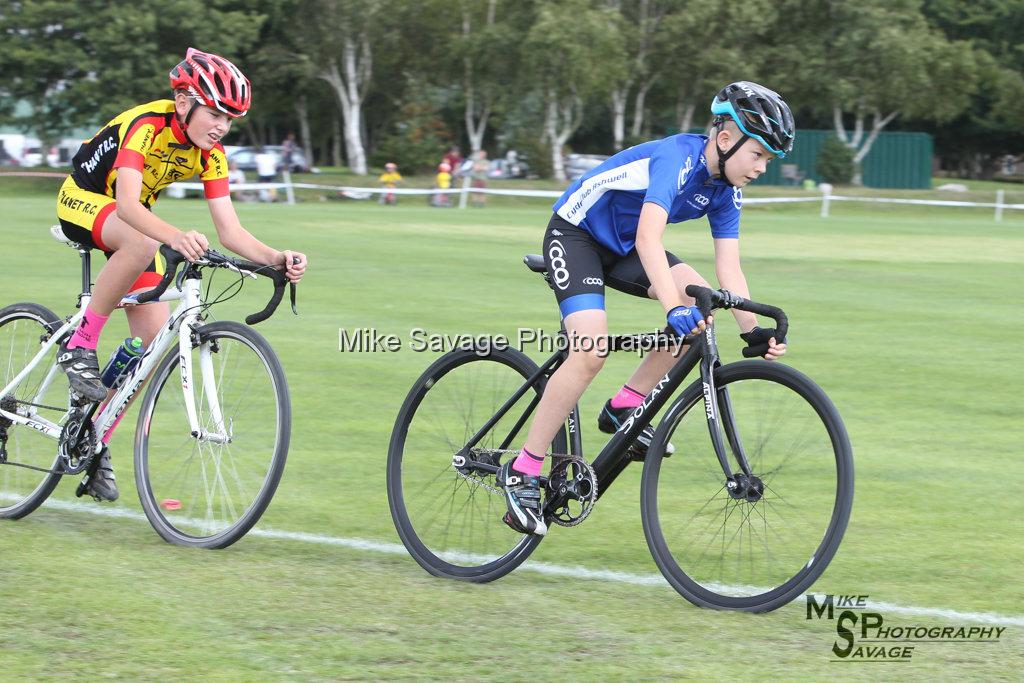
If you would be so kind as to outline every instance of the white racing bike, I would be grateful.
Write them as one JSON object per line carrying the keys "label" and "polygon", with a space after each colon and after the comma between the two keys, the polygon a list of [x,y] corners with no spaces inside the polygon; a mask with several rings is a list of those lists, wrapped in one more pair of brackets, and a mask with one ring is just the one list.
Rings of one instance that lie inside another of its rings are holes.
{"label": "white racing bike", "polygon": [[[62,319],[41,304],[17,303],[0,309],[0,518],[18,519],[31,513],[48,498],[64,475],[85,475],[75,494],[81,496],[99,464],[102,441],[146,382],[152,379],[140,406],[134,446],[135,481],[145,515],[162,538],[177,545],[223,549],[238,540],[258,521],[272,499],[283,471],[290,442],[291,408],[286,378],[278,357],[263,336],[249,326],[271,317],[282,299],[287,280],[282,271],[208,250],[200,260],[189,264],[179,252],[161,246],[167,270],[156,289],[123,298],[121,307],[141,305],[155,301],[178,301],[167,322],[136,363],[125,371],[120,386],[101,403],[85,403],[69,391],[67,380],[56,364],[56,346],[75,330],[91,297],[90,249],[66,239],[58,226],[52,228],[54,238],[78,250],[82,261],[82,289],[76,314]],[[246,318],[247,325],[230,321],[205,322],[210,307],[236,295],[246,279],[267,276],[274,282],[274,293],[265,309]],[[201,287],[204,270],[225,268],[238,278],[211,300],[209,286],[204,296]],[[291,306],[295,310],[295,284],[290,285]]]}

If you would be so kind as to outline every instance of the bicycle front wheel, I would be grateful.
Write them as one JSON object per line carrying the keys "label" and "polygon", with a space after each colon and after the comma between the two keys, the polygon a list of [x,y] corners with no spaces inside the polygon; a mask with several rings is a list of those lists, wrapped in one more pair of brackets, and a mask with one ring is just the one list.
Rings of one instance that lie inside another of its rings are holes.
{"label": "bicycle front wheel", "polygon": [[[762,483],[761,490],[730,491],[709,437],[701,380],[690,385],[674,403],[659,426],[644,467],[641,494],[643,527],[650,549],[659,568],[674,588],[690,601],[702,607],[760,612],[776,609],[800,595],[821,575],[837,550],[849,518],[853,494],[853,462],[847,433],[837,410],[821,389],[802,373],[788,366],[759,360],[733,363],[715,370],[721,427],[734,473],[740,471],[733,454],[738,447],[745,453],[753,476]],[[666,460],[659,456],[669,440],[677,446],[675,456]]]}
{"label": "bicycle front wheel", "polygon": [[135,446],[135,478],[141,504],[149,521],[162,538],[177,545],[207,548],[225,548],[238,540],[257,522],[269,504],[281,478],[289,446],[291,423],[290,399],[285,374],[274,351],[259,332],[239,323],[226,321],[208,324],[198,329],[199,345],[192,349],[193,385],[184,389],[193,395],[201,434],[195,436],[191,432],[179,370],[179,348],[171,349],[155,372],[140,411]]}
{"label": "bicycle front wheel", "polygon": [[[49,329],[58,325],[59,318],[47,308],[34,303],[20,303],[0,309],[0,408],[31,419],[37,424],[61,425],[67,416],[69,391],[66,378],[55,365],[56,349],[51,357],[44,359],[5,393],[4,389],[28,366],[50,335]],[[58,473],[57,442],[30,425],[13,424],[0,416],[0,438],[6,442],[7,462],[0,465],[0,518],[19,519],[34,511],[53,491],[62,476]]]}
{"label": "bicycle front wheel", "polygon": [[[522,353],[511,349],[492,349],[485,355],[467,349],[450,352],[431,365],[414,385],[400,411],[392,435],[388,456],[387,483],[390,507],[399,536],[414,559],[432,575],[476,582],[494,581],[519,566],[540,543],[541,536],[519,534],[500,521],[507,507],[491,472],[453,466],[453,458],[462,451],[472,437],[491,420],[538,369],[536,364]],[[525,427],[543,388],[543,378],[525,392],[473,446],[470,458],[494,466],[515,454],[505,452],[518,447],[525,436]],[[552,443],[553,452],[566,453],[566,431],[563,426]]]}

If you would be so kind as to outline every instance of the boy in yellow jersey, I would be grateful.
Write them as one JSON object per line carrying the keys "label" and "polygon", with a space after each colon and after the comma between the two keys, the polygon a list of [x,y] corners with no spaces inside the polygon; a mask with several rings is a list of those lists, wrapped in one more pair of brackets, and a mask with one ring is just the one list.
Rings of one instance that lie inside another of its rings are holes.
{"label": "boy in yellow jersey", "polygon": [[[162,276],[164,264],[157,250],[163,242],[193,261],[200,258],[209,245],[206,236],[194,230],[182,230],[157,217],[150,209],[163,189],[175,181],[199,174],[217,234],[223,246],[250,260],[273,265],[285,271],[292,283],[301,280],[308,261],[300,252],[274,249],[259,241],[241,225],[232,204],[228,186],[228,166],[220,139],[229,132],[233,119],[244,116],[251,104],[250,83],[240,70],[224,58],[189,48],[185,59],[169,72],[173,98],[139,105],[115,117],[79,149],[72,161],[72,171],[58,192],[57,213],[64,233],[72,240],[103,251],[109,259],[98,276],[80,327],[58,347],[58,364],[68,376],[72,391],[84,402],[100,402],[107,396],[107,388],[101,383],[96,348],[102,327],[125,294],[154,286]],[[148,345],[170,315],[167,302],[125,308],[132,334]],[[108,450],[104,445],[99,468],[87,491],[97,499],[115,500],[118,496]]]}
{"label": "boy in yellow jersey", "polygon": [[[379,179],[383,187],[389,189],[395,189],[402,180],[402,176],[398,173],[396,164],[391,162],[385,163],[385,172],[381,175]],[[395,193],[389,192],[382,192],[380,203],[393,205],[397,203],[397,198]]]}
{"label": "boy in yellow jersey", "polygon": [[[451,188],[452,177],[450,172],[452,167],[446,162],[441,162],[438,167],[438,172],[435,178],[435,188],[442,190],[447,190]],[[444,192],[433,195],[434,199],[433,206],[445,207],[450,206],[450,195]]]}

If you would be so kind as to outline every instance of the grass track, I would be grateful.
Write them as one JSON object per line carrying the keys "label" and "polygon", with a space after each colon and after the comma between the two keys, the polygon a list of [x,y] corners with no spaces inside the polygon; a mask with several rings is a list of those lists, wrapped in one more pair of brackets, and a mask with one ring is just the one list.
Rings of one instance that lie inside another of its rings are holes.
{"label": "grass track", "polygon": [[[225,552],[191,552],[165,545],[145,523],[44,509],[17,523],[0,525],[0,601],[11,618],[0,634],[0,657],[10,677],[58,678],[84,669],[138,680],[200,674],[211,679],[529,678],[542,670],[562,677],[630,679],[726,676],[738,661],[757,661],[762,673],[785,679],[835,677],[829,658],[835,631],[831,624],[805,620],[799,606],[760,616],[702,612],[665,586],[631,586],[518,572],[493,585],[469,586],[432,579],[408,558],[251,536]],[[1015,213],[997,225],[986,211],[844,205],[823,221],[812,205],[749,209],[743,222],[744,265],[755,297],[785,307],[793,324],[789,362],[815,378],[830,394],[848,423],[857,463],[857,496],[847,537],[816,591],[865,594],[890,603],[1024,616],[1020,446],[1024,412],[1017,347],[1022,336],[1024,221]],[[393,207],[335,202],[239,207],[245,225],[268,242],[309,252],[313,267],[300,289],[299,319],[283,311],[259,328],[278,349],[289,376],[295,410],[292,450],[284,479],[262,527],[395,542],[384,489],[384,462],[392,421],[409,386],[436,353],[338,353],[338,328],[372,327],[407,338],[413,326],[440,333],[516,333],[516,327],[558,327],[550,292],[518,262],[523,252],[537,251],[546,214],[543,203],[507,201],[477,211],[429,210],[416,201]],[[66,314],[78,280],[77,258],[45,234],[54,210],[49,196],[0,196],[3,302],[32,299]],[[647,574],[655,572],[639,525],[637,469],[625,473],[582,528],[556,531],[533,556],[538,561]],[[912,664],[900,664],[900,677],[1007,679],[1024,655],[1022,627],[1009,627],[999,645],[919,645]],[[601,446],[592,418],[637,360],[615,356],[581,402],[588,450]],[[670,227],[668,247],[706,274],[714,272],[705,223]],[[611,294],[608,307],[614,331],[650,329],[660,321],[658,305]],[[124,509],[138,510],[131,474],[132,412],[112,445]],[[211,231],[203,203],[163,200],[157,210],[172,223]],[[217,316],[236,318],[261,308],[269,291],[249,285],[243,295],[221,308]],[[723,355],[736,358],[739,346],[731,321],[720,319]],[[117,315],[103,337],[106,351],[127,329]],[[946,622],[893,615],[886,620],[905,625]],[[534,649],[502,644],[507,640],[542,644]],[[67,481],[55,497],[70,500],[72,485]],[[508,661],[533,663],[509,673]]]}

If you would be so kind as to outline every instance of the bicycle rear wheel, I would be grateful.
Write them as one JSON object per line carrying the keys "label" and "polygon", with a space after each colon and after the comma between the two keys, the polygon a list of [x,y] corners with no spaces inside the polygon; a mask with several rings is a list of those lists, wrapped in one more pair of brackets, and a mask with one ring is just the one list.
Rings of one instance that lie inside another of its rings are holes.
{"label": "bicycle rear wheel", "polygon": [[[821,575],[837,550],[849,518],[853,495],[853,461],[846,429],[832,402],[814,382],[789,366],[757,360],[729,364],[714,372],[725,439],[742,445],[753,475],[763,481],[763,491],[737,497],[731,494],[709,438],[701,380],[690,385],[674,403],[659,426],[644,467],[641,492],[643,526],[649,547],[664,576],[682,596],[702,607],[760,612],[776,609],[800,595]],[[675,456],[666,460],[658,456],[669,440],[677,446]],[[740,470],[727,444],[734,473]]]}
{"label": "bicycle rear wheel", "polygon": [[[284,372],[273,349],[258,332],[240,323],[224,321],[205,325],[198,330],[200,344],[192,350],[194,394],[200,429],[212,439],[191,436],[179,372],[179,348],[173,348],[157,368],[140,410],[135,447],[135,480],[144,512],[158,534],[172,544],[206,548],[225,548],[240,539],[260,518],[274,495],[284,468],[290,440],[291,412],[289,393]],[[210,362],[203,372],[204,357]]]}
{"label": "bicycle rear wheel", "polygon": [[[28,366],[50,334],[47,325],[59,324],[59,318],[49,309],[33,303],[19,303],[0,309],[0,407],[39,422],[46,421],[59,426],[67,416],[69,393],[67,380],[55,365],[55,357],[42,359],[39,364],[5,395],[2,390]],[[14,463],[49,470],[58,468],[57,442],[30,426],[7,423],[0,417],[0,430],[6,430],[7,464],[0,464],[0,518],[18,519],[31,513],[49,496],[60,481],[61,474],[20,467]]]}
{"label": "bicycle rear wheel", "polygon": [[[414,559],[427,571],[436,576],[484,583],[502,577],[520,565],[543,539],[539,536],[518,534],[500,520],[506,509],[503,495],[497,489],[494,475],[471,469],[460,472],[453,464],[453,457],[461,451],[473,435],[487,423],[539,367],[525,355],[511,349],[492,349],[484,355],[466,349],[450,352],[433,363],[415,383],[399,413],[389,447],[387,482],[390,508],[399,536]],[[525,436],[525,426],[543,387],[543,379],[520,398],[473,447],[474,458],[496,465],[513,455],[497,452],[517,448]],[[566,453],[566,429],[562,427],[551,446],[554,452]]]}

